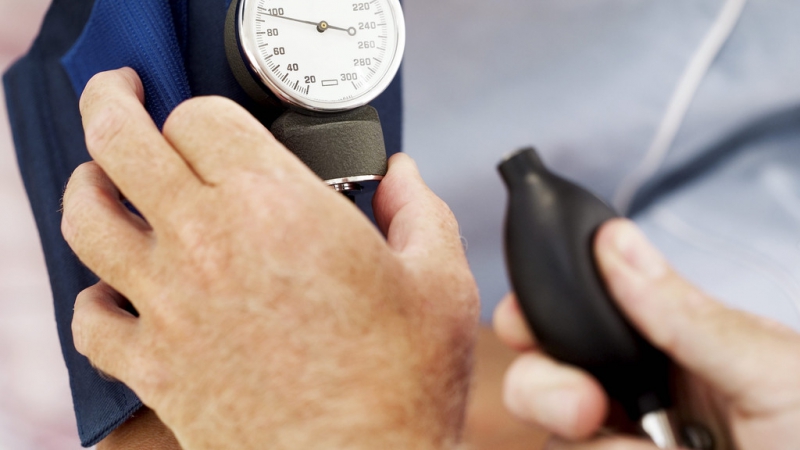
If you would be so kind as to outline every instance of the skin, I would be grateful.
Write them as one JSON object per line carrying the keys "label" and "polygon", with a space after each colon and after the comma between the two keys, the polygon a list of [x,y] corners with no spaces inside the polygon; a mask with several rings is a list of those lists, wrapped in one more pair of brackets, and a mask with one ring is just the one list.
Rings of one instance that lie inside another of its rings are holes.
{"label": "skin", "polygon": [[[129,384],[148,406],[101,444],[100,448],[262,448],[267,441],[271,448],[447,448],[456,446],[462,428],[477,312],[477,293],[465,260],[452,214],[425,186],[409,157],[395,156],[374,204],[381,234],[340,196],[332,193],[241,108],[221,98],[201,98],[186,103],[171,116],[161,135],[144,112],[141,83],[131,70],[101,74],[89,84],[81,104],[89,149],[96,161],[78,168],[65,193],[64,235],[82,260],[104,280],[78,297],[73,328],[76,346],[102,371]],[[681,279],[630,223],[616,220],[600,230],[596,244],[599,267],[614,297],[635,326],[681,366],[682,416],[708,424],[723,448],[788,449],[800,440],[796,425],[800,419],[800,336],[785,327],[721,306]],[[609,416],[609,402],[596,382],[583,372],[557,363],[538,352],[512,296],[499,305],[494,322],[497,332],[509,346],[526,351],[506,374],[505,401],[512,413],[553,433],[548,449],[654,449],[648,442],[599,430]],[[133,214],[122,204],[122,195],[136,205],[147,221]]]}
{"label": "skin", "polygon": [[[548,436],[544,431],[517,420],[505,408],[502,397],[503,378],[505,371],[518,354],[499,341],[491,328],[481,326],[475,351],[475,366],[473,372],[463,438],[463,448],[475,450],[528,450],[541,449]],[[179,450],[180,446],[172,433],[158,418],[154,412],[145,408],[117,429],[107,438],[97,446],[99,450]]]}
{"label": "skin", "polygon": [[[76,346],[102,372],[126,383],[173,433],[182,448],[300,448],[450,448],[457,444],[462,428],[479,307],[477,290],[465,258],[456,221],[447,206],[426,187],[409,156],[393,156],[388,173],[374,200],[378,230],[345,198],[329,189],[240,106],[221,98],[195,98],[176,108],[160,133],[144,109],[142,84],[132,70],[125,69],[98,75],[88,85],[80,102],[88,148],[94,161],[77,168],[65,192],[62,231],[77,256],[104,281],[79,295],[72,328]],[[147,220],[131,213],[120,199],[125,197]],[[128,301],[139,315],[129,313]]]}
{"label": "skin", "polygon": [[[600,229],[595,242],[595,252],[599,269],[612,295],[623,312],[642,334],[671,357],[679,367],[676,382],[681,419],[706,424],[716,436],[718,449],[777,450],[796,449],[800,434],[800,335],[780,324],[726,307],[704,294],[677,274],[631,222],[616,219]],[[525,325],[516,299],[511,294],[497,307],[494,322],[496,333],[508,346],[525,352],[507,372],[504,391],[506,406],[521,420],[543,427],[555,435],[546,448],[550,450],[652,450],[656,447],[641,439],[612,433],[602,425],[620,428],[621,422],[609,419],[609,401],[599,385],[587,373],[554,361],[537,349],[535,341]]]}
{"label": "skin", "polygon": [[152,410],[144,407],[121,426],[116,429],[97,446],[97,450],[181,450],[180,445],[171,430],[163,424]]}

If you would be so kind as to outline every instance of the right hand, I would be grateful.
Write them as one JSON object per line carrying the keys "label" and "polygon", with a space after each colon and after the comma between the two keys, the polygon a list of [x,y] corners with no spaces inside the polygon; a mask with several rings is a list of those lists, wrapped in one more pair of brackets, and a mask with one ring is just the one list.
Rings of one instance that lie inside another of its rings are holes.
{"label": "right hand", "polygon": [[[612,295],[633,325],[650,341],[665,352],[680,366],[678,407],[681,418],[707,425],[715,435],[718,449],[767,450],[795,450],[800,448],[800,335],[782,325],[743,312],[730,309],[705,295],[678,275],[632,223],[616,219],[602,227],[595,242],[595,252],[600,271]],[[526,352],[508,370],[505,385],[506,406],[521,419],[543,427],[554,434],[547,450],[650,450],[656,447],[645,440],[619,435],[597,435],[608,416],[609,400],[599,384],[587,373],[555,361],[537,350],[515,298],[509,295],[495,311],[495,331],[507,345]]]}

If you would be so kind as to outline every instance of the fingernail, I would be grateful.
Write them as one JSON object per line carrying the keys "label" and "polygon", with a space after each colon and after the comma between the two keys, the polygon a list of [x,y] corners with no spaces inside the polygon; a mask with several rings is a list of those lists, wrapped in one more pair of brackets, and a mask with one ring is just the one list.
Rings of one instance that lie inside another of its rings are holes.
{"label": "fingernail", "polygon": [[615,249],[630,266],[644,277],[653,280],[662,277],[667,271],[667,265],[665,260],[658,250],[650,243],[640,229],[631,223],[626,223],[617,229],[613,242]]}

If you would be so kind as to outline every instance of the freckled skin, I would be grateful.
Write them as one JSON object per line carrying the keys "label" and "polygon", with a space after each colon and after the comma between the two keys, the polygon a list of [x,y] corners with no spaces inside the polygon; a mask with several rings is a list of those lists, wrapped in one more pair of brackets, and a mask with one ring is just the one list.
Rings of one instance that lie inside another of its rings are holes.
{"label": "freckled skin", "polygon": [[[73,331],[77,348],[101,370],[130,386],[151,410],[114,435],[99,448],[131,448],[113,441],[127,430],[158,429],[159,418],[175,435],[163,429],[157,444],[167,448],[201,449],[212,448],[273,449],[446,448],[457,445],[462,427],[478,313],[478,294],[460,242],[457,223],[447,206],[424,185],[412,160],[404,155],[395,156],[374,201],[378,230],[346,199],[329,189],[238,105],[221,98],[190,99],[173,113],[160,133],[144,111],[141,83],[133,71],[125,69],[98,75],[89,84],[80,103],[89,150],[95,161],[78,168],[65,192],[63,234],[76,253],[103,281],[77,298]],[[147,222],[128,212],[120,202],[121,194],[138,208]],[[123,310],[126,299],[138,310],[138,319]]]}

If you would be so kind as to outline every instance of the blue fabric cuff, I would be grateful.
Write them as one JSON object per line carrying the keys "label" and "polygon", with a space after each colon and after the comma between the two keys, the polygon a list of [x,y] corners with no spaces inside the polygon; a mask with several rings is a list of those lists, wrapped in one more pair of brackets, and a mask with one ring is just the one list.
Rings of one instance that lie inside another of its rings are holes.
{"label": "blue fabric cuff", "polygon": [[[177,105],[191,97],[190,85],[184,64],[184,56],[187,44],[188,28],[187,0],[138,0],[123,3],[112,0],[97,0],[94,4],[90,17],[81,35],[61,60],[77,96],[80,97],[89,80],[98,73],[129,66],[139,73],[145,92],[145,106],[157,125],[161,128],[169,114]],[[132,391],[122,384],[109,382],[97,377],[82,377],[82,381],[93,380],[95,395],[91,394],[73,384],[73,390],[79,435],[84,446],[95,445],[142,407],[142,403]]]}
{"label": "blue fabric cuff", "polygon": [[[79,97],[89,80],[97,73],[127,67],[133,68],[140,75],[145,90],[146,106],[157,125],[161,127],[170,113],[177,105],[191,97],[188,78],[184,68],[182,48],[186,46],[185,37],[187,26],[186,0],[141,0],[126,2],[123,8],[116,0],[97,0],[89,20],[82,34],[75,44],[64,56],[61,61]],[[183,43],[178,38],[179,32],[183,37]]]}

